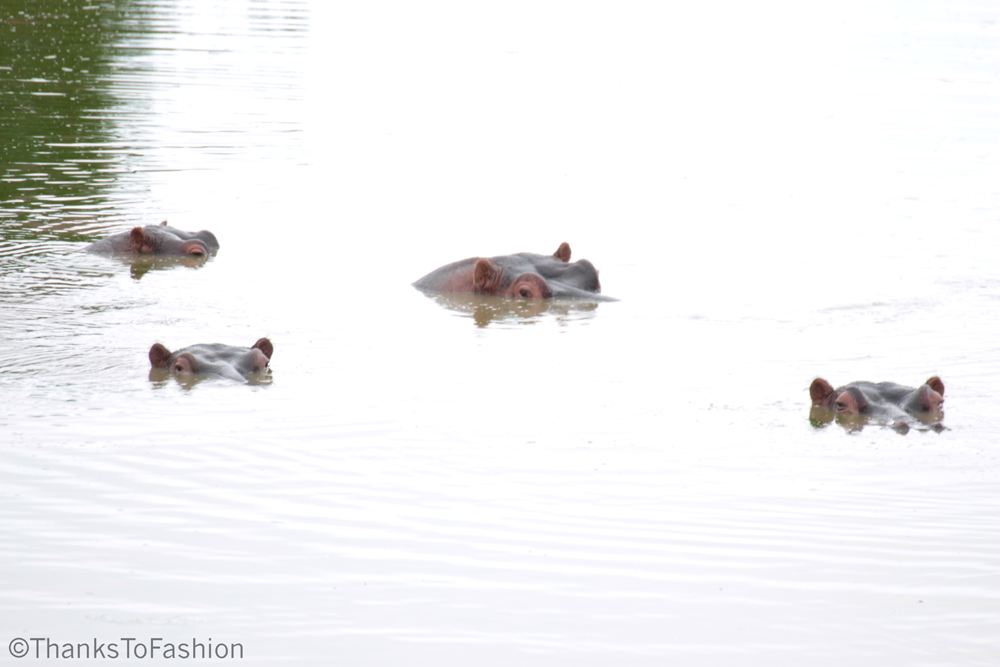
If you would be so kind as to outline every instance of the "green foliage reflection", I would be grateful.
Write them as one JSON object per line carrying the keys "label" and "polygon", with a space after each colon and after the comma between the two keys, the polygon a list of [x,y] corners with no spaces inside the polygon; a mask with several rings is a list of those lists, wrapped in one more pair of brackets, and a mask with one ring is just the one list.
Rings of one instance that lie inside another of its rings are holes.
{"label": "green foliage reflection", "polygon": [[106,189],[123,169],[119,152],[109,149],[115,142],[112,111],[115,103],[109,89],[116,56],[115,46],[126,32],[128,2],[85,2],[78,0],[25,0],[0,4],[0,223],[3,239],[47,237],[47,233],[37,227],[57,221],[85,217],[91,218],[107,204]]}

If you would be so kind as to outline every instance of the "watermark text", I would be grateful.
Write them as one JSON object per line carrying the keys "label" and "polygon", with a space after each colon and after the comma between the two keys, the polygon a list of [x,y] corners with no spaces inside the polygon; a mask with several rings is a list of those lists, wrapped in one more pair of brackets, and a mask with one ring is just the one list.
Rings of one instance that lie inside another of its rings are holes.
{"label": "watermark text", "polygon": [[94,639],[84,642],[60,642],[47,637],[22,638],[18,637],[10,641],[8,647],[10,655],[15,658],[80,660],[95,659],[181,660],[198,659],[238,660],[244,658],[243,643],[229,643],[193,638],[189,641],[172,642],[159,637],[144,638],[126,637],[111,641],[101,641]]}

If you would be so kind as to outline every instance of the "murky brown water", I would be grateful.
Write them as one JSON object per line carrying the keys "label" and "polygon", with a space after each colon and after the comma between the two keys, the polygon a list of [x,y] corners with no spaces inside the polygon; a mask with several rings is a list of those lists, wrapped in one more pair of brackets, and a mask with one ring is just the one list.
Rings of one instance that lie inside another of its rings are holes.
{"label": "murky brown water", "polygon": [[[509,3],[491,7],[300,2],[116,2],[90,6],[41,0],[0,13],[0,651],[16,638],[72,642],[240,642],[253,664],[995,665],[1000,659],[1000,472],[995,384],[1000,374],[998,12],[990,3],[858,3],[820,9],[781,5],[672,7]],[[409,283],[437,266],[469,255],[553,251],[563,240],[599,267],[605,292],[621,302],[521,304],[419,293]],[[838,385],[857,378],[917,384],[935,373],[947,384],[944,433],[813,425],[807,387],[818,374]],[[247,346],[263,335],[275,342],[271,381],[255,385],[149,377],[148,347],[220,342]],[[82,249],[103,235],[166,219],[179,228],[214,230],[222,250],[205,262],[136,261],[88,255]]]}

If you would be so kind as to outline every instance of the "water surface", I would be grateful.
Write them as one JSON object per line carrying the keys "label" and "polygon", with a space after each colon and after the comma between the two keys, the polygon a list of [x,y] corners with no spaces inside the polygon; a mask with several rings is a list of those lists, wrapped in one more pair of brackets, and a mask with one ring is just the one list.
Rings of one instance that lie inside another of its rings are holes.
{"label": "water surface", "polygon": [[[836,6],[580,6],[561,3],[332,5],[318,2],[116,2],[82,7],[47,0],[0,12],[0,621],[4,639],[46,637],[61,643],[134,637],[243,643],[246,662],[259,664],[996,665],[1000,656],[1000,542],[995,379],[1000,376],[997,11],[990,3],[849,3]],[[409,284],[437,266],[472,255],[554,251],[562,240],[600,269],[604,292],[621,301],[526,304],[420,293]],[[920,383],[935,373],[947,384],[945,432],[811,424],[807,389],[813,378]],[[263,335],[275,342],[269,383],[150,378],[148,347],[218,342],[248,346]],[[83,248],[104,235],[163,220],[184,230],[212,229],[222,250],[205,262],[131,260],[90,255]]]}

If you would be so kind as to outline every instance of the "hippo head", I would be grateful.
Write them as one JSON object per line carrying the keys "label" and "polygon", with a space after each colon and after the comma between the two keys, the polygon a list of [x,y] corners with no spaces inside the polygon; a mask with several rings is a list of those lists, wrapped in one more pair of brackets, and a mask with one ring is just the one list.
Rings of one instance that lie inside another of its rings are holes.
{"label": "hippo head", "polygon": [[[878,411],[884,407],[883,403],[892,403],[911,414],[940,412],[944,403],[944,383],[938,376],[933,376],[922,385],[915,389],[884,383],[880,385],[873,385],[869,383],[856,383],[836,389],[824,378],[815,378],[810,387],[810,395],[813,405],[834,409],[838,414],[851,415],[860,415]],[[876,404],[874,408],[864,390],[869,391],[874,397]]]}
{"label": "hippo head", "polygon": [[156,343],[150,348],[149,355],[151,367],[165,369],[177,374],[194,375],[217,375],[242,381],[247,375],[264,372],[267,368],[273,352],[273,344],[266,338],[261,338],[250,348],[244,348],[218,344],[208,345],[194,345],[172,353],[162,344]]}
{"label": "hippo head", "polygon": [[[473,269],[473,281],[474,291],[481,294],[490,294],[517,299],[548,299],[553,297],[553,291],[546,278],[536,272],[526,272],[514,275],[511,271],[487,258],[478,258]],[[551,256],[563,263],[569,263],[571,256],[571,247],[564,241]]]}
{"label": "hippo head", "polygon": [[601,288],[597,269],[586,259],[570,263],[572,253],[568,243],[562,242],[554,253],[548,255],[525,252],[491,257],[472,257],[440,267],[413,283],[418,289],[449,293],[467,293],[516,299],[583,298],[591,300],[614,300],[600,295]]}
{"label": "hippo head", "polygon": [[202,257],[209,254],[209,249],[201,239],[194,238],[182,239],[168,232],[161,232],[155,227],[149,228],[157,232],[148,232],[142,227],[134,227],[129,234],[129,238],[131,245],[131,252],[142,254],[183,255]]}

